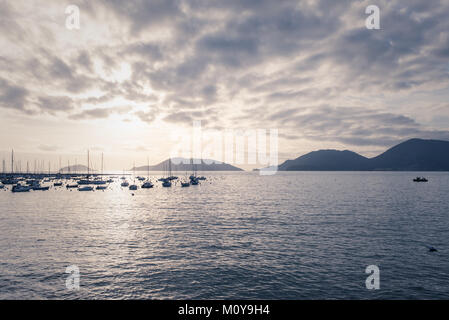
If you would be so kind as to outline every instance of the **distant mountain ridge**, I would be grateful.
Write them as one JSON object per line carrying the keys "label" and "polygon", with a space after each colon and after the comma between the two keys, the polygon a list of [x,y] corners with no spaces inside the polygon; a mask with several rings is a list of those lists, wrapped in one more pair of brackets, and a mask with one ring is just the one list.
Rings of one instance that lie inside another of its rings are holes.
{"label": "distant mountain ridge", "polygon": [[[213,160],[205,159],[193,159],[193,164],[194,165],[190,164],[191,159],[179,158],[172,158],[171,169],[173,171],[193,171],[194,167],[198,171],[243,171],[243,169],[224,163]],[[149,171],[162,171],[167,170],[168,166],[169,159],[168,159],[158,164],[154,165],[146,166],[141,166],[129,169],[131,171]]]}
{"label": "distant mountain ridge", "polygon": [[[74,165],[70,166],[67,166],[60,169],[61,172],[64,173],[68,173],[83,172],[87,172],[87,166],[83,165]],[[94,172],[92,171],[97,171],[89,167],[89,171]]]}
{"label": "distant mountain ridge", "polygon": [[410,139],[391,148],[376,157],[368,158],[348,150],[341,151],[335,150],[324,150],[314,151],[292,160],[287,160],[277,168],[281,171],[449,171],[449,141],[416,139]]}

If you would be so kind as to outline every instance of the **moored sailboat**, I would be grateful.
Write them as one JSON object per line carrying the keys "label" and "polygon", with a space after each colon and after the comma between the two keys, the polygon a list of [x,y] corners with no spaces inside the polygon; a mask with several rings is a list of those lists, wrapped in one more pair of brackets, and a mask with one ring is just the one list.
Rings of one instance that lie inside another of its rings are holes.
{"label": "moored sailboat", "polygon": [[169,158],[168,163],[168,168],[167,177],[162,180],[163,181],[162,186],[166,188],[170,187],[172,186],[171,177],[172,177],[171,172],[171,158]]}
{"label": "moored sailboat", "polygon": [[149,177],[149,160],[147,157],[147,181],[142,184],[141,188],[146,189],[153,188],[154,185],[153,184],[150,180]]}
{"label": "moored sailboat", "polygon": [[94,190],[92,186],[86,186],[78,188],[78,191],[92,191]]}
{"label": "moored sailboat", "polygon": [[28,186],[18,185],[14,185],[11,190],[13,192],[29,192],[31,189],[32,188]]}
{"label": "moored sailboat", "polygon": [[133,191],[138,189],[138,187],[135,183],[135,163],[133,163],[133,176],[134,180],[133,184],[129,186],[129,190],[133,190]]}
{"label": "moored sailboat", "polygon": [[89,149],[87,152],[87,174],[86,179],[82,179],[78,181],[78,184],[81,185],[87,185],[92,184],[92,181],[90,179],[90,162]]}

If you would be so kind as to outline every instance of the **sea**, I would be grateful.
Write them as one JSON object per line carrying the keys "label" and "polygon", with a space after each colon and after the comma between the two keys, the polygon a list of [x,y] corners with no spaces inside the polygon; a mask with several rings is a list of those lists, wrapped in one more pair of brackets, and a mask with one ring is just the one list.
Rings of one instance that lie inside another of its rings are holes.
{"label": "sea", "polygon": [[[53,187],[48,191],[33,191],[26,193],[13,193],[8,189],[0,191],[0,299],[278,299],[299,300],[322,299],[449,299],[449,172],[282,172],[264,177],[255,172],[202,172],[208,178],[197,186],[183,188],[178,184],[164,189],[158,181],[153,189],[140,189],[133,191],[121,187],[119,178],[104,191],[83,192]],[[377,288],[366,284],[373,279],[372,266],[376,269]],[[412,182],[416,176],[427,176],[428,183]],[[430,252],[428,247],[434,247],[438,251]]]}

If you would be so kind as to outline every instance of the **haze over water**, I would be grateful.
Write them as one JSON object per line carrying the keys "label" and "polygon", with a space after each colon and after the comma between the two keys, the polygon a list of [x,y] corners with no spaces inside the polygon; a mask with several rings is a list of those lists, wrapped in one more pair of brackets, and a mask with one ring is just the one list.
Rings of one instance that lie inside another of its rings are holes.
{"label": "haze over water", "polygon": [[[254,172],[224,173],[204,173],[209,178],[199,186],[162,188],[158,182],[154,189],[130,191],[116,182],[106,191],[85,192],[69,191],[64,188],[15,194],[8,191],[0,191],[1,212],[0,219],[0,299],[11,298],[81,299],[94,298],[118,299],[122,298],[151,299],[362,299],[449,299],[449,259],[447,243],[449,236],[449,173],[368,172],[282,172],[272,176],[260,176]],[[380,290],[365,289],[365,267],[375,264],[380,267]],[[80,291],[69,291],[65,285],[68,275],[64,271],[71,264],[80,268]],[[418,175],[429,177],[429,183],[413,183],[412,179]],[[425,245],[435,246],[439,251],[430,254]]]}

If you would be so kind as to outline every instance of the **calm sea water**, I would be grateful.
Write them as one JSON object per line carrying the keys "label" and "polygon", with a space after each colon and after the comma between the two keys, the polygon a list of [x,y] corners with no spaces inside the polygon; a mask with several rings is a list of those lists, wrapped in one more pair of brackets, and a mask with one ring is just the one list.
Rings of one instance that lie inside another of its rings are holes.
{"label": "calm sea water", "polygon": [[[426,173],[429,183],[413,183],[411,179],[420,173],[377,172],[373,173],[341,172],[297,172],[264,177],[254,173],[212,173],[201,186],[163,188],[158,184],[154,189],[133,191],[121,189],[118,182],[105,191],[86,192],[68,191],[64,188],[41,192],[14,194],[9,191],[0,191],[0,298],[53,299],[357,299],[449,299],[449,173]],[[380,269],[380,290],[367,290],[365,286],[365,267],[376,264]],[[80,291],[71,291],[66,288],[66,268],[74,264],[80,269]],[[439,252],[429,253],[426,245],[436,246]]]}

